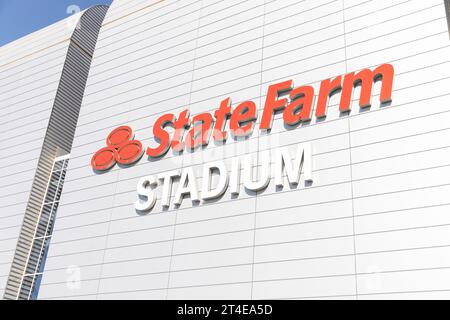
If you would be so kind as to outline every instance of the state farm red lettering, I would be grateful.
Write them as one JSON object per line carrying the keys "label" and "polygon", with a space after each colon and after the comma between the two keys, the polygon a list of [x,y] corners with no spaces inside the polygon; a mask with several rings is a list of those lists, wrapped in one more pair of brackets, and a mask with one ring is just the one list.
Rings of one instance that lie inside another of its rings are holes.
{"label": "state farm red lettering", "polygon": [[[151,157],[161,157],[171,148],[175,151],[180,152],[186,148],[192,149],[209,144],[211,134],[216,143],[226,141],[229,135],[226,129],[227,123],[232,136],[243,137],[251,135],[255,126],[258,117],[256,104],[250,100],[240,103],[233,111],[230,105],[232,101],[228,98],[221,102],[219,107],[213,114],[207,113],[198,114],[191,119],[188,110],[184,110],[176,117],[172,114],[166,114],[160,117],[156,122],[153,129],[154,136],[159,145],[155,148],[148,148],[146,154]],[[365,69],[357,73],[351,73],[322,81],[318,92],[315,116],[319,118],[326,117],[329,97],[341,90],[341,97],[339,107],[341,112],[350,112],[351,98],[355,87],[360,86],[361,90],[359,101],[359,107],[364,108],[370,106],[371,102],[373,83],[377,81],[382,81],[380,96],[380,103],[388,103],[391,99],[393,86],[394,68],[389,64],[384,64],[373,70]],[[292,126],[311,119],[315,94],[313,86],[293,87],[293,81],[289,80],[269,86],[260,125],[260,130],[271,130],[274,116],[276,112],[283,112],[283,119],[286,124]],[[165,128],[169,124],[175,129],[172,138]]]}
{"label": "state farm red lettering", "polygon": [[[313,157],[314,147],[311,141],[297,144],[297,151],[292,154],[292,146],[280,147],[232,157],[230,163],[224,160],[204,163],[201,175],[191,166],[141,178],[137,185],[137,199],[134,205],[135,210],[140,214],[152,211],[158,199],[163,209],[172,205],[176,208],[182,205],[183,199],[189,197],[193,203],[207,202],[222,197],[228,190],[233,197],[237,197],[243,189],[254,192],[261,192],[269,187],[271,179],[274,178],[274,187],[279,190],[289,185],[289,188],[303,184],[307,188],[313,186]],[[282,112],[284,124],[289,127],[311,120],[313,111],[317,119],[326,117],[331,95],[341,91],[339,106],[340,112],[350,112],[355,87],[361,86],[358,99],[360,108],[370,107],[372,98],[373,84],[378,81],[382,81],[379,96],[380,103],[386,103],[391,101],[393,87],[394,67],[389,64],[384,64],[372,70],[366,69],[324,80],[320,83],[318,92],[310,85],[294,87],[292,79],[269,86],[263,106],[259,129],[268,131],[272,129],[275,114]],[[212,138],[216,143],[223,143],[231,136],[236,138],[250,136],[255,128],[258,118],[258,108],[255,102],[247,100],[232,108],[229,96],[221,102],[217,110],[211,113],[201,113],[191,117],[189,109],[185,108],[178,114],[167,113],[158,118],[153,127],[153,133],[157,146],[147,148],[146,153],[149,157],[155,158],[164,156],[170,149],[177,153],[207,146]],[[110,133],[106,140],[106,145],[94,154],[91,160],[91,165],[95,172],[109,170],[116,165],[129,166],[139,161],[144,153],[142,143],[135,139],[133,130],[127,126],[121,126]],[[172,195],[172,186],[177,190]],[[157,187],[161,189],[160,196],[157,192]]]}

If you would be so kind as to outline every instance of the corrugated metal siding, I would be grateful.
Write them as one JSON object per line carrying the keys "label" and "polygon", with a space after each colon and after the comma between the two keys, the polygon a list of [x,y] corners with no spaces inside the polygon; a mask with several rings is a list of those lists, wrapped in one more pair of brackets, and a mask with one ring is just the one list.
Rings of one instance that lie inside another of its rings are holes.
{"label": "corrugated metal siding", "polygon": [[61,154],[70,153],[79,112],[92,57],[92,53],[95,48],[95,42],[103,19],[107,11],[108,6],[96,6],[81,14],[80,23],[73,33],[62,72],[43,144],[29,198],[9,277],[4,297],[8,299],[17,299],[21,282],[26,270],[32,242],[39,219],[40,213],[55,157]]}
{"label": "corrugated metal siding", "polygon": [[[450,297],[449,170],[450,52],[445,8],[442,0],[303,0],[221,0],[144,1],[116,0],[106,18],[94,57],[73,145],[70,164],[40,293],[42,299],[210,298],[347,298]],[[257,129],[247,142],[228,141],[224,147],[211,144],[204,150],[175,156],[170,153],[158,161],[143,160],[129,168],[115,168],[106,174],[96,175],[88,165],[93,153],[103,146],[108,133],[118,125],[131,125],[145,146],[153,145],[152,125],[159,116],[170,111],[176,114],[187,107],[195,114],[217,108],[222,98],[232,97],[234,106],[242,100],[252,99],[261,107],[269,84],[293,78],[295,85],[311,84],[317,89],[322,79],[377,65],[391,62],[396,69],[392,105],[379,108],[376,86],[372,108],[360,112],[355,101],[350,115],[341,116],[338,110],[338,95],[331,98],[327,119],[286,131],[281,117],[277,115],[271,135],[260,134]],[[136,196],[136,183],[140,177],[192,165],[198,170],[204,162],[256,152],[277,146],[291,146],[309,140],[314,146],[314,186],[276,192],[272,181],[267,190],[256,195],[242,192],[237,200],[227,194],[217,202],[194,207],[187,198],[181,208],[164,211],[158,206],[147,216],[138,216],[133,207]],[[76,266],[80,276],[77,286],[68,286],[66,281],[71,281],[70,266]]]}
{"label": "corrugated metal siding", "polygon": [[[2,137],[0,148],[2,154],[0,163],[0,296],[3,296],[15,251],[39,157],[50,117],[69,44],[68,32],[73,33],[64,21],[58,24],[0,48],[2,59],[0,67],[0,96],[2,113],[0,117],[0,133]],[[9,54],[13,59],[8,61]],[[50,37],[49,33],[55,32]]]}

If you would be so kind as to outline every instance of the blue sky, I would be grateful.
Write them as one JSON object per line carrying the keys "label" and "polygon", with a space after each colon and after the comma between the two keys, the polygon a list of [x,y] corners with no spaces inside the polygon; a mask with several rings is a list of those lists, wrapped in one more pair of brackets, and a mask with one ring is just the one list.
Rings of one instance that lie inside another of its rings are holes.
{"label": "blue sky", "polygon": [[76,6],[82,10],[96,4],[110,4],[113,0],[0,0],[0,46],[15,40],[69,16],[68,11]]}

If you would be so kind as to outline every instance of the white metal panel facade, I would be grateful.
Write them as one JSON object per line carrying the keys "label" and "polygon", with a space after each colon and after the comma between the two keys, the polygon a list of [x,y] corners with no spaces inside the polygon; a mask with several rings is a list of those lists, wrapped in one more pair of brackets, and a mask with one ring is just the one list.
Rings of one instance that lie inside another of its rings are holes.
{"label": "white metal panel facade", "polygon": [[2,113],[0,117],[0,134],[2,138],[0,144],[1,155],[0,176],[0,298],[4,292],[31,189],[48,124],[71,37],[81,12],[68,19],[64,20],[29,35],[0,48],[0,106]]}
{"label": "white metal panel facade", "polygon": [[[150,299],[231,298],[235,299],[378,298],[450,298],[450,217],[448,213],[450,184],[450,117],[450,42],[443,0],[402,0],[388,1],[342,0],[221,0],[145,1],[115,0],[108,12],[98,39],[74,141],[69,167],[39,297],[43,299],[116,299],[133,298]],[[171,152],[156,162],[143,157],[135,166],[114,169],[99,176],[90,167],[91,155],[104,146],[107,135],[119,125],[130,125],[144,146],[155,146],[151,127],[158,117],[167,112],[177,114],[188,106],[192,115],[216,109],[224,98],[232,97],[233,106],[250,99],[258,104],[260,118],[268,86],[292,78],[296,87],[307,83],[318,89],[321,80],[366,68],[372,68],[388,62],[396,68],[392,105],[381,107],[378,102],[379,82],[375,85],[372,108],[360,111],[355,98],[350,115],[339,115],[339,95],[331,97],[327,118],[286,131],[281,115],[277,115],[271,133],[256,131],[245,141],[228,140],[225,146],[209,145],[206,149],[177,155]],[[133,206],[136,196],[136,185],[140,177],[189,166],[201,169],[203,163],[222,158],[229,164],[231,157],[309,141],[313,144],[314,185],[276,191],[273,180],[265,191],[254,194],[243,190],[236,200],[228,193],[217,202],[195,206],[186,198],[181,207],[163,210],[159,202],[150,215],[138,215]]]}

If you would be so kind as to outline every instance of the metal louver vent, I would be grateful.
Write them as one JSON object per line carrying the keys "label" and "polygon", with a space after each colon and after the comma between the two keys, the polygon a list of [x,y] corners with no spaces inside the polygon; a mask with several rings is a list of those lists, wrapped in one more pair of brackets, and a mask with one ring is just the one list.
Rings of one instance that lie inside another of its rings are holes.
{"label": "metal louver vent", "polygon": [[52,171],[51,178],[48,184],[47,191],[35,233],[32,243],[25,274],[23,277],[20,287],[19,299],[25,300],[36,299],[39,291],[39,286],[43,273],[47,254],[51,238],[54,222],[65,177],[67,166],[69,159],[68,155],[56,159],[53,166]]}
{"label": "metal louver vent", "polygon": [[449,34],[449,38],[450,36],[450,0],[444,0],[444,2],[446,13],[448,28]]}
{"label": "metal louver vent", "polygon": [[65,170],[58,170],[59,166],[65,167],[67,159],[63,159],[62,164],[59,155],[70,153],[92,58],[100,28],[109,6],[95,6],[84,12],[71,38],[57,92],[55,98],[45,138],[43,144],[26,209],[23,222],[10,271],[5,292],[4,299],[36,299],[50,238],[62,186],[60,182],[64,180]]}

